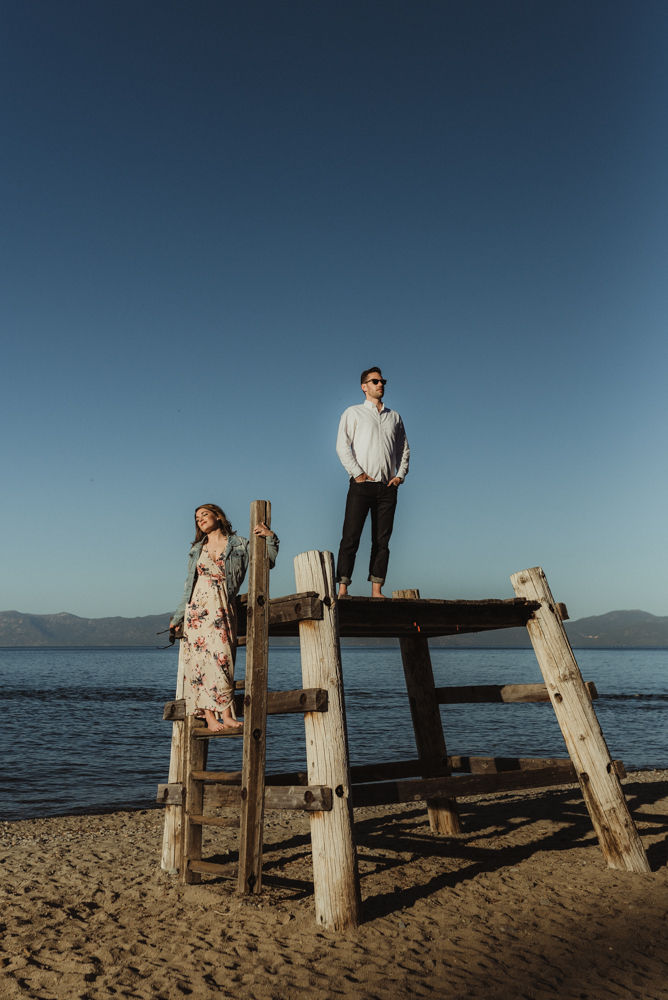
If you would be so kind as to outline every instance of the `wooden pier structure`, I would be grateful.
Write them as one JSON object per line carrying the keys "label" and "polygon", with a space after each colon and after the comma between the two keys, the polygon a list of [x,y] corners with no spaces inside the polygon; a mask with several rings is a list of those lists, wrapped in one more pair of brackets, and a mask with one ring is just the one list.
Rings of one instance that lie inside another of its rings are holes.
{"label": "wooden pier structure", "polygon": [[[183,883],[199,883],[203,873],[236,878],[240,894],[262,892],[263,811],[272,809],[305,810],[310,815],[316,920],[323,927],[339,930],[358,927],[362,916],[353,816],[354,807],[426,801],[431,829],[436,834],[455,837],[462,829],[456,798],[578,782],[607,865],[640,874],[651,870],[622,790],[623,763],[611,759],[594,709],[595,687],[583,680],[563,626],[567,608],[555,602],[542,569],[535,567],[512,575],[514,600],[423,600],[417,590],[394,591],[393,598],[337,598],[332,553],[311,551],[295,557],[296,594],[270,599],[266,540],[252,532],[261,520],[270,525],[271,507],[265,500],[251,504],[249,592],[236,600],[239,644],[246,644],[246,677],[237,683],[236,710],[244,719],[243,731],[209,732],[202,720],[185,716],[183,659],[180,655],[175,699],[166,705],[163,718],[173,722],[169,782],[158,786],[158,801],[166,806],[162,867],[179,873]],[[351,766],[348,746],[340,637],[398,637],[417,749],[417,759]],[[448,756],[439,705],[490,702],[514,703],[550,700],[570,754],[566,759]],[[428,638],[526,626],[545,683],[435,687]],[[306,771],[265,775],[267,715],[303,713],[307,748]],[[269,636],[300,636],[303,689],[277,692],[268,691]],[[207,825],[239,828],[239,865],[222,865],[202,859],[202,830]],[[243,738],[243,763],[241,772],[216,772],[205,769],[209,739]],[[239,819],[214,815],[218,807],[237,807]]]}

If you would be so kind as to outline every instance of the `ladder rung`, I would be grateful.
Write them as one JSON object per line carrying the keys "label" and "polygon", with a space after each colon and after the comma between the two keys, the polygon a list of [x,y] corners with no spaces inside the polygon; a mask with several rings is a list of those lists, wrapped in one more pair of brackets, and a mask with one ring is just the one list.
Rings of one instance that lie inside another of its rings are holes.
{"label": "ladder rung", "polygon": [[[191,779],[199,781],[210,781],[226,785],[241,785],[242,771],[232,772],[221,772],[193,770],[191,773]],[[265,777],[265,784],[267,783]]]}
{"label": "ladder rung", "polygon": [[[333,803],[333,790],[327,786],[273,786],[265,785],[264,809],[319,811],[331,811]],[[204,807],[208,809],[221,807],[240,808],[242,803],[242,789],[238,786],[226,786],[214,783],[204,785]],[[344,790],[341,785],[340,792]]]}
{"label": "ladder rung", "polygon": [[[190,860],[187,865],[190,871],[220,876],[225,878],[236,879],[238,875],[238,865],[233,863],[227,864],[220,864],[211,862]],[[286,888],[309,893],[313,891],[313,880],[299,880],[278,876],[263,870],[262,877],[263,883],[270,887]]]}
{"label": "ladder rung", "polygon": [[[222,785],[237,786],[241,785],[242,777],[242,771],[230,772],[204,771],[192,770],[191,777],[195,780],[207,781]],[[301,772],[289,772],[277,774],[265,774],[265,786],[308,785],[308,778],[307,771]],[[422,771],[415,771],[418,776]],[[394,773],[389,776],[394,778]]]}
{"label": "ladder rung", "polygon": [[[267,691],[267,703],[266,707],[267,715],[276,715],[296,713],[319,712],[324,712],[328,710],[328,693],[326,689],[316,688],[282,691]],[[186,706],[185,699],[179,699],[165,703],[162,720],[171,721],[183,721],[186,716]],[[243,695],[237,694],[235,700],[237,715],[243,715],[245,708],[245,700]]]}
{"label": "ladder rung", "polygon": [[243,727],[239,729],[221,730],[223,731],[213,732],[209,731],[206,726],[192,729],[192,735],[194,738],[203,739],[216,738],[243,737]]}
{"label": "ladder rung", "polygon": [[239,817],[220,817],[197,815],[189,815],[188,819],[191,824],[203,826],[208,825],[231,828],[239,828],[240,822]]}
{"label": "ladder rung", "polygon": [[208,874],[214,874],[232,879],[236,879],[238,875],[238,864],[219,864],[210,862],[195,860],[190,860],[188,863],[188,870]]}

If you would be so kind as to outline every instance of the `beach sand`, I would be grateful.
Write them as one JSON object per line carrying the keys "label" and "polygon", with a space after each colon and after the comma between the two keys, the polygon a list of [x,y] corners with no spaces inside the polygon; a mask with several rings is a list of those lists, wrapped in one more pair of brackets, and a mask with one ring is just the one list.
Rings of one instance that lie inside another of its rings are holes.
{"label": "beach sand", "polygon": [[[260,897],[238,897],[232,881],[210,878],[198,886],[184,886],[158,866],[163,824],[161,810],[27,820],[2,825],[0,996],[42,998],[187,998],[230,996],[263,1000],[358,998],[386,1000],[403,997],[519,998],[668,998],[668,771],[632,774],[624,785],[651,862],[650,876],[614,871],[605,866],[577,788],[459,800],[466,831],[460,838],[437,838],[430,833],[423,804],[357,810],[356,817],[365,923],[355,932],[340,934],[317,929],[314,919],[308,818],[299,813],[267,813],[265,871],[288,881],[290,886],[267,886]],[[206,829],[204,856],[225,862],[236,860],[237,832]]]}

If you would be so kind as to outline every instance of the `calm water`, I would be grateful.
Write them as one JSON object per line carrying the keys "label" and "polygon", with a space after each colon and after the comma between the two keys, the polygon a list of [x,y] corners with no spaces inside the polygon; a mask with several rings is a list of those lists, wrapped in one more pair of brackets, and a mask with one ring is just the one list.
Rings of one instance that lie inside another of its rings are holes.
{"label": "calm water", "polygon": [[[146,807],[155,803],[156,785],[167,778],[171,725],[161,720],[163,703],[173,697],[178,659],[173,649],[0,649],[0,677],[4,706],[0,743],[0,816],[10,819],[125,807]],[[668,767],[668,650],[576,650],[585,680],[594,680],[601,696],[595,706],[612,755],[623,760],[628,768]],[[415,757],[416,753],[398,648],[350,648],[343,651],[351,763],[365,763]],[[567,756],[550,704],[446,706],[441,709],[448,749],[451,753],[516,756]],[[436,685],[538,682],[541,676],[532,650],[478,650],[432,649]],[[301,715],[268,719],[268,770],[292,770],[305,767],[304,729]],[[270,653],[270,689],[301,688],[299,649],[274,647]],[[209,767],[233,770],[241,766],[241,740],[212,741]],[[241,650],[236,675],[243,678],[245,659]]]}

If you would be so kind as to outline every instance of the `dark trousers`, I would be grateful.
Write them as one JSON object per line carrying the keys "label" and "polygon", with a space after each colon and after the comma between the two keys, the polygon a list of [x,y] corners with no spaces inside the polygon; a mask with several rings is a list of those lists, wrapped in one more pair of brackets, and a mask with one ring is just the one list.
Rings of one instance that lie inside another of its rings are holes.
{"label": "dark trousers", "polygon": [[378,482],[368,482],[358,483],[351,479],[347,497],[343,529],[337,563],[337,581],[347,584],[351,582],[357,552],[363,528],[369,511],[371,512],[371,526],[372,540],[368,579],[372,582],[383,584],[386,577],[389,558],[389,540],[392,532],[397,500],[398,489],[395,485],[390,487]]}

